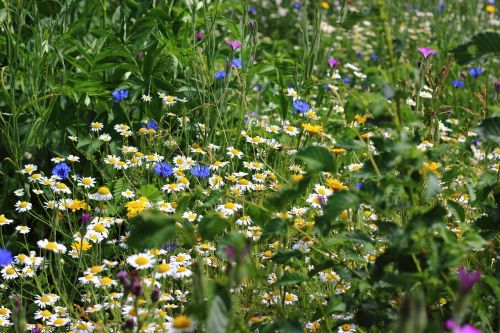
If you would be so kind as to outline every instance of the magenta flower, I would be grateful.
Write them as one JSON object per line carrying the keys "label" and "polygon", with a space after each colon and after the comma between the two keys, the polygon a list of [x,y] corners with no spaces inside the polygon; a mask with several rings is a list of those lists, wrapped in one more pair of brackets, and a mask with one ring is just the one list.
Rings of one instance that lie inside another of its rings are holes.
{"label": "magenta flower", "polygon": [[426,59],[435,55],[439,52],[431,49],[427,47],[421,47],[423,48],[418,48],[418,50],[424,57]]}
{"label": "magenta flower", "polygon": [[445,328],[452,331],[452,333],[481,333],[481,330],[469,324],[466,324],[462,326],[455,321],[451,319],[450,319],[445,322]]}
{"label": "magenta flower", "polygon": [[239,48],[241,45],[242,44],[238,41],[227,40],[226,43],[229,46],[234,50]]}
{"label": "magenta flower", "polygon": [[459,278],[459,282],[461,286],[464,291],[469,291],[477,281],[480,277],[481,273],[478,271],[474,271],[470,273],[468,273],[466,269],[462,266],[461,266],[458,271]]}
{"label": "magenta flower", "polygon": [[330,68],[334,68],[340,65],[342,63],[334,58],[330,58],[328,59],[328,63],[330,67]]}

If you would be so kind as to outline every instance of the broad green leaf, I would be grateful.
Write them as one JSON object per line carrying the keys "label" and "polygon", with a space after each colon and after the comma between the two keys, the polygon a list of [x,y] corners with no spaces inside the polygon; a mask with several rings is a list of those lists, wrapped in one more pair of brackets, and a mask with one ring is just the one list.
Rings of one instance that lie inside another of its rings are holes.
{"label": "broad green leaf", "polygon": [[452,51],[457,62],[461,65],[469,63],[482,57],[491,54],[496,54],[500,53],[500,33],[492,31],[487,31],[476,34],[471,38],[469,42],[456,46]]}
{"label": "broad green leaf", "polygon": [[297,272],[285,272],[281,278],[279,278],[275,284],[276,287],[284,286],[297,285],[304,282],[307,282],[309,279],[307,275]]}
{"label": "broad green leaf", "polygon": [[229,222],[218,214],[213,214],[205,216],[199,224],[198,229],[200,235],[204,240],[210,239],[219,234],[223,232],[229,226]]}
{"label": "broad green leaf", "polygon": [[326,205],[323,210],[324,212],[322,216],[317,220],[316,227],[322,234],[330,229],[330,225],[332,221],[338,217],[342,211],[349,209],[353,209],[359,207],[360,201],[358,195],[353,192],[349,191],[342,191],[334,194],[330,197]]}
{"label": "broad green leaf", "polygon": [[310,146],[301,150],[297,153],[296,157],[303,162],[308,165],[308,171],[312,172],[327,171],[335,171],[335,159],[330,151],[323,147],[314,146]]}
{"label": "broad green leaf", "polygon": [[224,333],[226,332],[229,320],[229,312],[227,307],[221,297],[217,295],[212,302],[208,316],[207,321],[207,332],[220,333]]}
{"label": "broad green leaf", "polygon": [[141,187],[138,192],[140,196],[144,196],[145,197],[150,201],[158,201],[162,200],[162,194],[160,190],[155,186],[151,184],[146,184]]}
{"label": "broad green leaf", "polygon": [[160,248],[167,242],[175,239],[176,231],[176,222],[174,218],[157,211],[147,211],[133,218],[129,222],[130,230],[130,234],[128,238],[128,245],[132,248],[141,250],[143,249]]}
{"label": "broad green leaf", "polygon": [[484,140],[491,141],[495,142],[496,144],[500,144],[500,117],[491,117],[493,118],[488,118],[483,121],[480,126],[476,129],[478,133]]}

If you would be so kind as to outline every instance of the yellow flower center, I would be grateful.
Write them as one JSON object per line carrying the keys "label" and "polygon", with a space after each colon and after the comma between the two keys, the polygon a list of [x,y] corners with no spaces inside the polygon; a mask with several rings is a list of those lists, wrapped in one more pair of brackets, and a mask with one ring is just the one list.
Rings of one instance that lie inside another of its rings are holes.
{"label": "yellow flower center", "polygon": [[169,271],[170,269],[170,265],[166,263],[163,263],[158,266],[158,272],[161,273],[165,273]]}
{"label": "yellow flower center", "polygon": [[177,329],[186,329],[191,327],[192,325],[192,321],[187,316],[181,315],[177,317],[176,317],[173,322],[173,327]]}
{"label": "yellow flower center", "polygon": [[97,232],[102,233],[106,231],[107,230],[105,226],[101,224],[96,224],[95,226],[94,224],[93,230]]}
{"label": "yellow flower center", "polygon": [[145,265],[149,263],[149,259],[145,257],[144,257],[141,256],[136,258],[135,263],[140,266],[141,266]]}
{"label": "yellow flower center", "polygon": [[110,194],[110,190],[106,187],[101,187],[99,188],[97,193],[101,195],[108,195]]}
{"label": "yellow flower center", "polygon": [[223,206],[227,209],[233,209],[235,208],[235,204],[231,202],[228,202]]}
{"label": "yellow flower center", "polygon": [[48,242],[46,246],[44,247],[49,250],[53,250],[57,249],[57,244],[54,242]]}

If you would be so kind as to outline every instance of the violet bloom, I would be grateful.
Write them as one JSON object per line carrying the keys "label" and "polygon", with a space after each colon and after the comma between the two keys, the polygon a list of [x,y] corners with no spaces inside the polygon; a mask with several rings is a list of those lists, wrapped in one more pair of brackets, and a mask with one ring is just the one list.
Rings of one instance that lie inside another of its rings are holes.
{"label": "violet bloom", "polygon": [[228,40],[227,39],[226,44],[229,46],[234,50],[238,49],[239,47],[240,49],[241,43],[238,41],[236,41]]}
{"label": "violet bloom", "polygon": [[341,63],[341,62],[334,58],[330,58],[328,59],[328,63],[330,67],[330,68],[334,68],[340,65]]}
{"label": "violet bloom", "polygon": [[426,59],[435,55],[439,52],[431,49],[427,47],[421,47],[423,48],[418,48],[418,50],[424,57]]}
{"label": "violet bloom", "polygon": [[452,333],[481,333],[481,330],[469,324],[466,324],[462,326],[458,323],[455,321],[451,319],[450,319],[445,322],[445,328],[452,331]]}
{"label": "violet bloom", "polygon": [[201,32],[197,32],[196,31],[195,36],[196,41],[200,42],[203,38],[203,37]]}
{"label": "violet bloom", "polygon": [[500,82],[498,81],[497,80],[494,84],[494,86],[497,92],[500,91]]}
{"label": "violet bloom", "polygon": [[82,220],[82,224],[86,224],[88,221],[92,219],[92,215],[87,213],[82,213],[81,220]]}
{"label": "violet bloom", "polygon": [[479,271],[474,271],[470,273],[468,273],[466,269],[462,266],[461,266],[458,271],[460,285],[464,291],[468,292],[479,279],[481,274]]}

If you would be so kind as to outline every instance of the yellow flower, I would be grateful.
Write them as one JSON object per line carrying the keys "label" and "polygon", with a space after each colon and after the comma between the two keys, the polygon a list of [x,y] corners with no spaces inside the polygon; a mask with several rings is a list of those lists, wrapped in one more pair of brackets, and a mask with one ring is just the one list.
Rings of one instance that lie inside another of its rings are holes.
{"label": "yellow flower", "polygon": [[79,251],[84,252],[90,249],[92,246],[88,241],[84,240],[82,241],[78,241],[71,244],[71,248],[76,251],[81,252]]}
{"label": "yellow flower", "polygon": [[319,134],[323,132],[323,127],[320,125],[313,125],[309,123],[303,123],[302,126],[307,133],[312,134]]}
{"label": "yellow flower", "polygon": [[90,206],[84,201],[82,200],[73,200],[72,204],[67,208],[71,209],[73,213],[74,212],[81,209],[90,210]]}
{"label": "yellow flower", "polygon": [[131,218],[137,215],[142,212],[147,208],[149,207],[149,202],[147,198],[145,197],[140,197],[138,200],[130,201],[125,204],[125,206],[127,209],[127,218]]}
{"label": "yellow flower", "polygon": [[349,188],[337,179],[333,178],[327,178],[326,181],[327,184],[330,189],[334,191],[339,191],[346,190]]}
{"label": "yellow flower", "polygon": [[493,5],[490,5],[486,6],[486,11],[491,14],[495,13],[496,11],[496,7]]}
{"label": "yellow flower", "polygon": [[293,174],[292,176],[291,174],[292,181],[297,182],[301,181],[302,180],[304,176],[301,174]]}
{"label": "yellow flower", "polygon": [[360,115],[356,115],[354,118],[354,119],[358,124],[363,125],[364,125],[368,117],[367,115],[363,116]]}
{"label": "yellow flower", "polygon": [[438,172],[439,166],[440,168],[440,163],[436,162],[425,162],[420,170],[420,174],[425,175],[426,175],[430,172],[438,176],[441,174]]}
{"label": "yellow flower", "polygon": [[326,10],[328,10],[330,7],[329,3],[325,1],[324,0],[321,4],[321,7]]}
{"label": "yellow flower", "polygon": [[332,148],[330,149],[332,153],[337,154],[341,154],[346,152],[346,149],[342,148]]}

